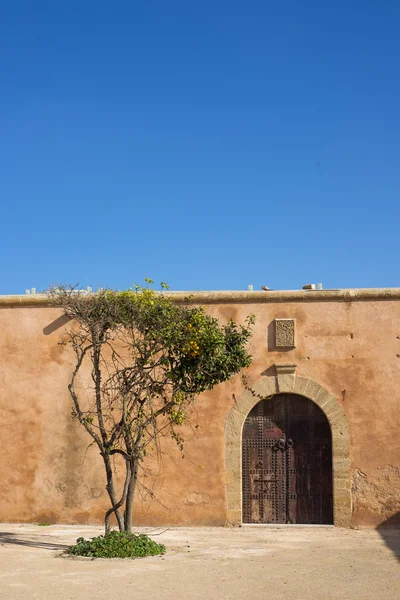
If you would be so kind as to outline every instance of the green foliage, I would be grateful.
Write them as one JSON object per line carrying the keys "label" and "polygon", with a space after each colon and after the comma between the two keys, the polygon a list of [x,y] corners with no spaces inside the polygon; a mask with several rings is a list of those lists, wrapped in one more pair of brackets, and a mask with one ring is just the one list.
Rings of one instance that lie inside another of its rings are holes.
{"label": "green foliage", "polygon": [[[109,430],[111,442],[101,447],[102,454],[123,450],[125,456],[133,456],[140,461],[148,454],[144,447],[151,445],[161,430],[164,436],[168,431],[180,448],[183,440],[174,429],[187,423],[187,409],[199,394],[227,380],[250,365],[252,358],[246,348],[252,334],[253,315],[248,316],[243,326],[231,320],[223,325],[201,307],[191,305],[189,298],[186,303],[177,303],[172,295],[163,293],[168,287],[165,282],[161,282],[161,293],[150,288],[154,281],[146,277],[146,287],[136,285],[128,290],[118,292],[107,289],[82,298],[60,288],[56,294],[56,303],[63,307],[65,313],[81,325],[80,333],[71,333],[71,342],[80,358],[83,347],[92,348],[97,352],[99,368],[106,370],[108,379],[98,371],[93,373],[93,380],[99,382],[102,422],[98,421],[99,411],[76,409],[74,413],[94,438],[96,429],[103,426],[102,439],[106,439]],[[102,353],[113,346],[112,363],[106,363]],[[122,421],[117,421],[113,415],[122,415]]]}
{"label": "green foliage", "polygon": [[[104,290],[92,296],[88,302],[92,305],[90,313],[91,318],[95,317],[99,325],[106,331],[122,327],[137,333],[140,337],[135,340],[140,357],[135,361],[138,369],[149,366],[154,362],[157,354],[157,365],[163,367],[170,381],[183,393],[198,394],[228,379],[251,364],[251,356],[247,353],[246,346],[251,336],[251,325],[255,322],[252,315],[248,317],[244,326],[238,325],[232,321],[222,326],[217,319],[207,315],[203,307],[192,307],[174,303],[172,297],[137,285],[127,291],[117,292],[110,290]],[[146,283],[150,285],[153,281],[146,277]],[[167,289],[166,283],[162,282],[162,288]]]}
{"label": "green foliage", "polygon": [[41,522],[37,524],[39,525],[37,526],[43,526],[41,527],[49,526],[52,524],[45,522]]}
{"label": "green foliage", "polygon": [[112,531],[104,536],[100,536],[87,540],[81,537],[77,539],[76,545],[70,546],[66,551],[69,555],[90,557],[97,558],[136,558],[164,554],[166,550],[165,545],[156,543],[146,535],[123,532]]}

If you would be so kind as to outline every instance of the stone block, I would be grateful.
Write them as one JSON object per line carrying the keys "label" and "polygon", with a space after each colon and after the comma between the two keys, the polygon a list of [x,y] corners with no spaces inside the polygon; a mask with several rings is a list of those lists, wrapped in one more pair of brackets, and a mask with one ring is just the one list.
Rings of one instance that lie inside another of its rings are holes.
{"label": "stone block", "polygon": [[[334,502],[338,501],[339,499],[346,498],[350,503],[350,490],[348,486],[347,485],[347,481],[349,480],[343,479],[335,479],[334,488]],[[340,482],[343,487],[339,487],[338,482]]]}
{"label": "stone block", "polygon": [[227,486],[235,486],[235,485],[240,487],[241,480],[240,479],[240,474],[239,469],[235,469],[237,470],[227,470],[226,473],[226,482]]}
{"label": "stone block", "polygon": [[242,498],[240,493],[234,488],[236,487],[228,487],[227,490],[226,495],[227,509],[232,510],[237,510],[241,511]]}
{"label": "stone block", "polygon": [[241,435],[243,424],[245,419],[245,415],[233,408],[230,412],[226,421],[225,428],[226,439],[232,442],[236,438],[239,445],[241,440]]}
{"label": "stone block", "polygon": [[268,376],[263,379],[258,381],[254,384],[252,388],[257,397],[254,404],[262,398],[267,398],[276,393],[277,389],[276,376]]}
{"label": "stone block", "polygon": [[335,491],[336,492],[339,490],[348,490],[348,479],[344,478],[336,478],[334,483]]}
{"label": "stone block", "polygon": [[344,478],[345,479],[349,479],[350,475],[350,459],[346,457],[338,458],[334,457],[333,467],[333,471],[334,479],[338,478],[340,479]]}
{"label": "stone block", "polygon": [[283,392],[293,392],[294,387],[295,383],[295,375],[283,374],[277,376],[278,391],[282,393]]}
{"label": "stone block", "polygon": [[306,389],[306,393],[305,395],[309,398],[314,401],[314,400],[317,396],[324,388],[317,383],[309,379],[308,384]]}
{"label": "stone block", "polygon": [[334,507],[334,525],[337,527],[344,527],[348,528],[351,524],[351,515],[352,517],[351,509],[351,505],[344,507]]}
{"label": "stone block", "polygon": [[246,416],[257,401],[254,395],[249,389],[243,392],[235,403],[233,409],[242,414]]}
{"label": "stone block", "polygon": [[333,454],[334,460],[338,459],[349,458],[349,442],[348,438],[341,436],[338,438],[332,436],[332,440]]}
{"label": "stone block", "polygon": [[332,442],[333,446],[342,447],[349,447],[349,440],[350,438],[347,430],[343,434],[339,428],[339,431],[336,427],[336,422],[332,427]]}
{"label": "stone block", "polygon": [[318,405],[319,407],[325,411],[325,407],[329,405],[330,406],[333,402],[336,406],[337,402],[337,401],[335,397],[328,391],[326,389],[322,388],[315,397],[314,400]]}
{"label": "stone block", "polygon": [[236,471],[236,470],[240,471],[241,459],[241,444],[232,444],[228,443],[226,447],[225,453],[226,463],[226,469],[229,470]]}
{"label": "stone block", "polygon": [[334,461],[334,471],[336,471],[336,469],[348,469],[348,472],[350,472],[350,458],[343,458]]}
{"label": "stone block", "polygon": [[337,498],[335,494],[334,504],[334,508],[338,508],[351,507],[351,500],[350,495],[348,492],[347,494],[342,496],[341,495],[337,496]]}
{"label": "stone block", "polygon": [[334,436],[339,435],[348,439],[348,441],[350,437],[349,435],[349,431],[347,421],[343,411],[343,415],[339,418],[335,419],[334,423],[332,427],[332,435]]}
{"label": "stone block", "polygon": [[240,510],[233,510],[227,509],[226,512],[226,526],[241,526],[242,522],[242,511]]}
{"label": "stone block", "polygon": [[336,399],[333,399],[333,401],[329,401],[324,407],[323,410],[325,414],[329,420],[332,426],[336,421],[340,421],[344,415],[343,409]]}
{"label": "stone block", "polygon": [[297,394],[306,396],[306,391],[310,380],[307,378],[296,376],[293,392]]}

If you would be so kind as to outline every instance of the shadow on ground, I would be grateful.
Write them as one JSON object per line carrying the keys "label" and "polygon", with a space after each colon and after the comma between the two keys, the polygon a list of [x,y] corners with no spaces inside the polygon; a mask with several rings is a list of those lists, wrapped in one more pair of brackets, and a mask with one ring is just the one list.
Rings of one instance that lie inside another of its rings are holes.
{"label": "shadow on ground", "polygon": [[377,528],[380,534],[386,545],[393,553],[397,558],[400,562],[400,511],[379,525]]}
{"label": "shadow on ground", "polygon": [[0,532],[0,545],[17,545],[35,548],[38,548],[52,550],[65,550],[69,545],[55,543],[51,541],[41,541],[22,538],[13,533],[5,532]]}

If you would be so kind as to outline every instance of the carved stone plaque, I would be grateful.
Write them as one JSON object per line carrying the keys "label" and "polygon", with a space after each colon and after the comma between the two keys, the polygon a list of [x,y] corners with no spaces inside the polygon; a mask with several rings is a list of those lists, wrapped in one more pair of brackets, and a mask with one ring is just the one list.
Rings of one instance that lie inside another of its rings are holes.
{"label": "carved stone plaque", "polygon": [[290,319],[286,318],[284,319],[275,319],[275,344],[276,348],[295,348],[295,319]]}

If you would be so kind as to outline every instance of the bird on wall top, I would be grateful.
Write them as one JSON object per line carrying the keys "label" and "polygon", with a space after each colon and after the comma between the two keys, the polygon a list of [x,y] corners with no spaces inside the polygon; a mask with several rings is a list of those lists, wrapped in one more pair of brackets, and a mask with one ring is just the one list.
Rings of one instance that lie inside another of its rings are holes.
{"label": "bird on wall top", "polygon": [[270,291],[270,288],[266,286],[261,286],[261,289],[264,291]]}

